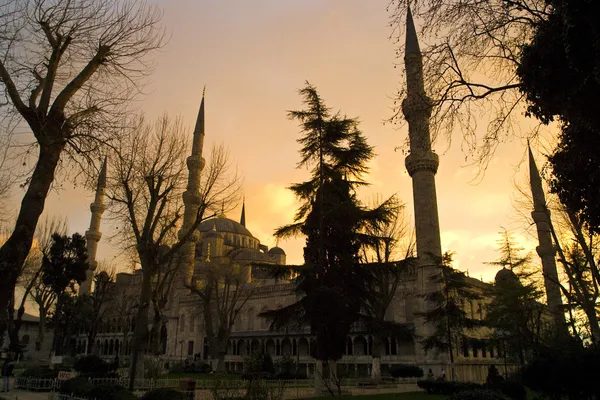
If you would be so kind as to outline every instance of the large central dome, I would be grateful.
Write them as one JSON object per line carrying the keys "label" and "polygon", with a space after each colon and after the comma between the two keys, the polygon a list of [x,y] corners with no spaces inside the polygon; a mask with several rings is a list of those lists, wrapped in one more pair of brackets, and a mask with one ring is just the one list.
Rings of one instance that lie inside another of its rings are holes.
{"label": "large central dome", "polygon": [[233,233],[246,236],[253,237],[250,231],[246,227],[235,221],[224,217],[216,217],[205,221],[199,224],[198,231],[202,233],[206,233],[214,229],[218,232],[227,233]]}

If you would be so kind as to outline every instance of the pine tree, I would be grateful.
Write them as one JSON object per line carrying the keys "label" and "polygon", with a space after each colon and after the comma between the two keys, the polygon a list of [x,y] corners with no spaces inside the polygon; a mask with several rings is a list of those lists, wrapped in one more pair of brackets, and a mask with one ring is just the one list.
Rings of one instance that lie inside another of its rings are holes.
{"label": "pine tree", "polygon": [[295,216],[294,223],[277,229],[276,236],[280,238],[303,235],[307,238],[304,253],[304,265],[291,267],[297,275],[295,289],[299,299],[296,303],[280,309],[266,312],[261,315],[272,321],[271,329],[281,329],[292,326],[309,326],[316,337],[315,357],[318,361],[328,363],[331,375],[336,375],[336,361],[344,355],[347,333],[360,318],[373,293],[371,287],[372,275],[368,269],[360,264],[359,251],[365,238],[360,232],[367,226],[388,222],[392,218],[393,198],[372,209],[365,208],[356,197],[357,188],[366,185],[361,176],[367,172],[367,163],[374,156],[373,149],[359,130],[357,120],[331,113],[317,92],[316,88],[307,83],[299,92],[304,98],[305,110],[289,112],[289,117],[299,121],[303,134],[298,141],[302,146],[299,168],[306,167],[311,168],[311,178],[307,181],[295,184],[289,187],[303,203]]}
{"label": "pine tree", "polygon": [[[52,235],[52,242],[48,254],[44,254],[42,264],[42,279],[43,283],[52,289],[57,299],[54,315],[56,321],[61,320],[60,316],[64,314],[62,308],[70,305],[70,297],[76,293],[76,285],[81,284],[86,278],[86,270],[90,269],[87,260],[87,250],[85,238],[78,233],[74,233],[71,237],[56,233]],[[52,350],[60,353],[63,329],[55,329]],[[68,318],[62,318],[63,322]]]}
{"label": "pine tree", "polygon": [[502,266],[502,270],[496,275],[496,281],[488,296],[493,300],[487,306],[486,324],[494,329],[494,336],[501,344],[508,358],[516,357],[521,363],[525,362],[526,356],[534,350],[541,340],[543,307],[540,301],[543,294],[532,277],[534,273],[531,267],[531,254],[522,255],[523,248],[518,246],[508,230],[504,229],[500,233],[501,237],[498,241],[499,246],[497,250],[500,255],[498,260],[485,264]]}
{"label": "pine tree", "polygon": [[439,261],[439,272],[431,277],[432,282],[440,289],[424,295],[425,300],[431,305],[430,309],[423,313],[424,320],[433,327],[433,332],[428,336],[422,339],[422,344],[425,350],[434,350],[447,353],[452,367],[452,379],[455,379],[454,368],[454,352],[462,341],[466,340],[467,330],[472,328],[476,325],[476,321],[467,315],[464,305],[465,301],[479,300],[480,296],[469,288],[466,275],[462,272],[452,268],[452,253],[446,252]]}

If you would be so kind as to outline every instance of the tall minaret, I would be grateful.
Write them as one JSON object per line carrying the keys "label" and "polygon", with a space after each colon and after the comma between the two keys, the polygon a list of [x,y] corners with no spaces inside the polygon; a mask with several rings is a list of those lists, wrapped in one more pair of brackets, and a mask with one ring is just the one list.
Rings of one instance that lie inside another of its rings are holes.
{"label": "tall minaret", "polygon": [[[432,108],[432,102],[426,95],[424,87],[422,57],[410,8],[408,7],[406,27],[405,64],[407,83],[407,95],[402,104],[402,110],[408,123],[409,131],[410,152],[405,161],[406,168],[412,179],[417,252],[418,259],[417,278],[417,295],[422,295],[437,290],[437,284],[430,279],[439,272],[435,259],[442,256],[436,192],[435,177],[439,163],[438,156],[432,151],[429,124]],[[422,320],[415,324],[417,336],[422,337],[431,334],[431,328]],[[425,311],[428,307],[424,299],[420,298],[416,300],[418,311]]]}
{"label": "tall minaret", "polygon": [[560,287],[558,283],[558,276],[556,264],[556,249],[553,243],[551,228],[551,223],[550,212],[547,206],[541,178],[530,147],[528,145],[529,161],[530,183],[532,194],[534,209],[531,215],[536,225],[538,237],[539,245],[536,250],[542,262],[542,266],[547,302],[553,317],[557,332],[562,333],[566,329],[566,325]]}
{"label": "tall minaret", "polygon": [[[204,104],[205,89],[203,91],[201,103],[193,135],[192,155],[187,158],[187,166],[189,171],[187,189],[183,194],[184,210],[184,215],[182,227],[179,233],[179,238],[182,239],[189,231],[193,226],[196,220],[199,207],[202,201],[200,194],[200,184],[201,172],[206,162],[202,156],[203,145],[205,133]],[[187,243],[182,248],[181,253],[182,261],[186,267],[185,272],[185,283],[190,284],[192,280],[194,272],[195,254],[195,247],[200,235],[195,231],[189,237]]]}
{"label": "tall minaret", "polygon": [[90,205],[91,215],[91,219],[89,228],[85,233],[87,248],[89,268],[86,272],[86,279],[80,286],[79,294],[90,294],[94,271],[97,266],[96,256],[98,243],[100,241],[102,234],[100,230],[101,217],[105,209],[104,204],[104,191],[106,187],[107,169],[107,159],[105,158],[101,170],[99,174],[94,202]]}

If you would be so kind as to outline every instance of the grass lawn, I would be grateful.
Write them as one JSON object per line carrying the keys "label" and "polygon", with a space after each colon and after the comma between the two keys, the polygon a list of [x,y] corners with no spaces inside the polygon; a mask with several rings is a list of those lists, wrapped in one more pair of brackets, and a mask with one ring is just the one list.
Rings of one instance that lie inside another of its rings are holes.
{"label": "grass lawn", "polygon": [[[385,394],[367,395],[347,396],[335,397],[336,400],[338,399],[343,400],[446,400],[447,396],[442,395],[438,395],[428,394],[425,392],[408,392],[406,393],[395,393]],[[314,400],[329,400],[334,399],[334,397],[316,397],[310,399]]]}

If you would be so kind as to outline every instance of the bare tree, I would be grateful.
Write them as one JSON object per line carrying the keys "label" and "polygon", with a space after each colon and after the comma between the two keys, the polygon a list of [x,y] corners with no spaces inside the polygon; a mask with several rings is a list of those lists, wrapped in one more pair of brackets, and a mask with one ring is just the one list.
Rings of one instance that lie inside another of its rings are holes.
{"label": "bare tree", "polygon": [[32,132],[34,140],[29,148],[38,150],[37,163],[25,180],[27,186],[12,234],[0,249],[0,309],[2,313],[1,323],[6,323],[5,309],[23,264],[31,247],[36,226],[43,210],[47,195],[61,162],[72,160],[84,165],[92,163],[100,146],[115,140],[115,128],[130,99],[139,92],[139,86],[152,69],[147,57],[152,51],[162,46],[164,34],[159,25],[161,14],[156,6],[147,6],[143,1],[115,0],[12,0],[0,7],[0,80],[6,102],[2,102],[5,121],[23,120]]}
{"label": "bare tree", "polygon": [[[524,96],[519,90],[520,83],[516,74],[520,61],[520,46],[531,41],[536,23],[548,17],[549,2],[542,0],[391,0],[388,6],[393,30],[391,37],[398,46],[395,54],[401,61],[404,54],[404,31],[407,8],[410,4],[421,25],[420,39],[422,44],[428,44],[422,48],[424,60],[424,81],[427,86],[426,91],[433,101],[432,132],[435,138],[444,131],[449,141],[456,128],[461,130],[463,137],[463,150],[484,168],[499,144],[519,133],[519,125],[515,120],[525,109]],[[406,81],[400,77],[400,86],[394,97],[394,113],[390,121],[402,124],[401,102],[406,96]],[[490,117],[482,137],[478,132],[478,127],[485,115]],[[404,73],[403,62],[398,62],[399,70]]]}
{"label": "bare tree", "polygon": [[95,341],[100,325],[107,314],[112,312],[112,307],[115,295],[114,287],[115,275],[109,267],[107,273],[106,267],[101,269],[97,270],[93,278],[94,282],[94,290],[91,294],[81,296],[80,299],[82,305],[81,310],[86,314],[85,323],[85,328],[87,335],[87,354],[93,354],[94,350]]}
{"label": "bare tree", "polygon": [[250,283],[251,265],[242,265],[235,261],[235,257],[239,252],[233,249],[228,255],[216,258],[209,258],[205,263],[202,269],[202,278],[194,281],[188,288],[198,297],[204,320],[205,332],[208,342],[212,360],[217,363],[212,368],[218,372],[225,372],[225,356],[227,352],[227,347],[233,326],[241,310],[252,296],[257,286],[257,281]]}
{"label": "bare tree", "polygon": [[[22,294],[19,292],[20,300],[17,301],[17,291],[14,292],[9,302],[7,312],[9,318],[7,322],[7,328],[9,333],[10,345],[14,350],[18,350],[19,344],[19,333],[25,311],[25,303],[32,293],[45,292],[45,287],[41,278],[43,254],[46,254],[50,247],[52,234],[56,232],[60,234],[66,234],[67,230],[67,222],[65,218],[61,217],[51,217],[45,216],[37,227],[32,248],[25,261],[19,273],[19,279],[16,286],[22,289]],[[47,306],[40,307],[40,325],[47,315]],[[41,302],[50,303],[54,302],[54,296],[50,294],[48,299],[46,298]],[[11,233],[7,233],[4,237],[8,237]],[[45,329],[41,326],[40,330]]]}
{"label": "bare tree", "polygon": [[[579,215],[569,211],[556,195],[546,191],[550,228],[559,265],[562,270],[557,283],[560,287],[563,297],[567,300],[566,304],[571,332],[576,335],[582,332],[581,325],[585,326],[584,332],[588,333],[591,340],[595,342],[600,342],[600,310],[598,306],[600,299],[600,268],[597,262],[600,253],[598,233],[588,230]],[[518,196],[515,200],[515,208],[519,210],[534,209],[529,188],[526,189],[517,185]],[[535,226],[530,215],[520,212],[522,220],[527,221],[527,227]]]}
{"label": "bare tree", "polygon": [[186,188],[186,157],[189,142],[184,135],[185,130],[180,120],[173,120],[164,115],[153,124],[147,123],[143,118],[139,118],[116,149],[116,155],[110,159],[110,166],[113,176],[108,179],[107,194],[110,214],[119,224],[119,234],[122,245],[134,249],[142,269],[142,284],[132,342],[131,385],[136,374],[137,366],[148,347],[150,337],[148,329],[150,308],[153,304],[157,323],[174,279],[181,267],[179,251],[188,241],[207,211],[226,202],[228,208],[236,198],[240,183],[237,174],[229,174],[227,155],[222,147],[214,148],[206,173],[202,176],[201,201],[195,220],[190,229],[181,236],[176,235],[184,213],[182,195]]}

